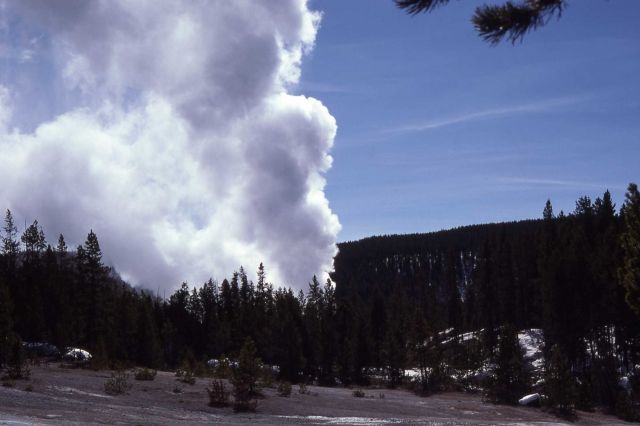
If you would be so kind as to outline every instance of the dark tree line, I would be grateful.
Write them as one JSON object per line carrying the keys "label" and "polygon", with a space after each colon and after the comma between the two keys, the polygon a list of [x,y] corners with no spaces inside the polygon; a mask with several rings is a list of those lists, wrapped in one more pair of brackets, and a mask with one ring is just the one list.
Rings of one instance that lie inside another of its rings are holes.
{"label": "dark tree line", "polygon": [[338,316],[333,286],[329,281],[322,286],[314,276],[306,294],[268,284],[264,265],[259,265],[256,283],[249,280],[243,267],[220,283],[210,280],[198,288],[191,288],[185,283],[165,301],[144,290],[133,288],[102,263],[102,254],[96,234],[92,230],[83,245],[70,252],[61,234],[55,247],[49,244],[36,220],[19,236],[11,212],[7,211],[4,222],[0,261],[0,365],[6,363],[11,342],[18,340],[33,342],[50,342],[61,348],[80,347],[89,349],[99,360],[135,363],[151,367],[177,367],[185,358],[201,360],[237,355],[248,336],[256,343],[258,356],[267,363],[279,365],[284,379],[297,381],[305,377],[315,377],[326,383],[332,383],[337,350],[336,320]]}
{"label": "dark tree line", "polygon": [[[337,305],[352,304],[353,318],[350,329],[342,330],[347,335],[364,328],[369,330],[354,348],[357,353],[369,354],[367,366],[407,366],[411,359],[383,350],[380,342],[391,335],[395,339],[392,347],[410,355],[404,348],[417,348],[425,337],[425,330],[437,331],[453,328],[455,334],[484,329],[482,350],[488,358],[498,352],[500,327],[507,326],[517,330],[539,328],[543,330],[546,342],[547,359],[551,360],[551,348],[556,347],[582,388],[576,390],[575,402],[584,406],[592,404],[614,405],[617,393],[615,377],[628,371],[639,362],[640,326],[636,313],[640,311],[640,197],[636,186],[631,184],[622,209],[617,210],[608,191],[594,201],[587,197],[580,197],[572,213],[555,215],[550,200],[545,206],[541,220],[471,226],[428,234],[382,236],[341,244],[333,278],[338,284],[336,291]],[[474,355],[460,360],[463,366],[474,364]],[[418,330],[404,324],[419,325]]]}
{"label": "dark tree line", "polygon": [[[182,286],[166,300],[128,285],[104,264],[97,236],[90,231],[84,244],[70,252],[61,234],[55,246],[49,245],[37,220],[19,235],[9,211],[3,225],[0,270],[0,363],[6,363],[9,340],[49,341],[60,347],[85,347],[101,358],[155,367],[177,367],[185,358],[201,360],[236,356],[247,337],[255,343],[257,356],[267,363],[279,366],[281,378],[289,381],[314,380],[324,384],[365,384],[381,371],[391,387],[403,383],[405,368],[421,367],[424,392],[439,389],[447,374],[437,374],[444,358],[448,365],[469,369],[477,368],[483,359],[493,359],[499,365],[495,380],[496,398],[512,402],[512,394],[502,398],[499,390],[509,388],[513,374],[522,368],[512,361],[520,356],[513,342],[516,330],[542,328],[546,341],[547,360],[563,367],[581,383],[573,401],[578,404],[616,404],[615,376],[639,364],[640,254],[640,198],[636,185],[630,185],[625,203],[618,211],[608,192],[594,201],[582,196],[572,213],[555,215],[549,201],[540,220],[471,226],[428,234],[376,237],[340,244],[332,279],[322,285],[314,276],[305,292],[273,287],[262,264],[253,283],[243,268],[221,282],[210,280],[199,287]],[[483,329],[480,346],[463,345],[440,347],[442,331],[449,329],[449,336]]]}

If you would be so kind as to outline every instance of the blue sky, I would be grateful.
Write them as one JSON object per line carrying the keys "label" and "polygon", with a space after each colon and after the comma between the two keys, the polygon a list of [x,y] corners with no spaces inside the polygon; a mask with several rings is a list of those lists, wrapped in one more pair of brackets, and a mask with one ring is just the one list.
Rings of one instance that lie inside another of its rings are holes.
{"label": "blue sky", "polygon": [[[396,8],[392,0],[311,0],[310,6],[324,13],[319,33],[314,28],[315,15],[299,2],[196,2],[191,1],[135,2],[125,0],[102,2],[0,2],[0,183],[0,208],[10,208],[20,224],[37,219],[50,239],[62,232],[71,247],[83,242],[89,229],[96,231],[109,261],[132,283],[173,285],[229,275],[235,268],[266,263],[272,282],[297,286],[331,270],[336,242],[383,234],[425,232],[472,224],[540,217],[547,197],[557,210],[572,211],[576,199],[585,194],[595,198],[609,188],[619,205],[629,181],[639,181],[640,127],[640,0],[572,0],[562,19],[527,36],[522,44],[490,47],[475,34],[469,20],[479,0],[454,1],[432,14],[411,17]],[[282,92],[281,82],[303,76],[292,92],[319,99],[332,115],[317,101]],[[323,193],[322,180],[330,150],[334,160]],[[300,70],[292,59],[309,50]],[[338,131],[333,149],[331,145],[336,118]]]}
{"label": "blue sky", "polygon": [[424,232],[470,224],[540,217],[547,197],[552,200],[555,210],[573,211],[575,200],[581,195],[598,196],[608,187],[618,205],[622,202],[627,183],[639,181],[640,117],[640,1],[572,0],[562,18],[527,36],[521,44],[492,47],[478,38],[469,21],[475,7],[483,1],[455,1],[431,14],[409,17],[395,7],[391,0],[315,0],[311,6],[325,13],[313,54],[304,61],[299,92],[321,99],[338,121],[338,134],[333,152],[334,164],[327,176],[327,196],[343,227],[338,239],[343,241],[381,234]]}

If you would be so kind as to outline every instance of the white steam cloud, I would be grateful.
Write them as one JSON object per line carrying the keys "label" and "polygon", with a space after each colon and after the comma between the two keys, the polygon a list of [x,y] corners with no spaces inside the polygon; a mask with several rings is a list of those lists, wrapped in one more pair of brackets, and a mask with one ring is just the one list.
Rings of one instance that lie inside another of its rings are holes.
{"label": "white steam cloud", "polygon": [[[17,218],[39,219],[51,241],[62,231],[69,242],[82,243],[90,227],[96,231],[106,256],[128,280],[151,287],[176,287],[183,279],[194,283],[228,274],[242,264],[251,271],[264,261],[274,283],[303,287],[313,274],[330,272],[340,225],[325,199],[323,174],[331,167],[331,151],[337,123],[319,100],[287,94],[287,88],[299,81],[301,60],[313,47],[321,16],[308,8],[305,0],[164,1],[154,0],[30,0],[3,4],[1,54],[4,69],[0,91],[0,208],[11,208]],[[14,114],[21,111],[24,122],[43,112],[42,103],[51,105],[49,116],[21,130]]]}

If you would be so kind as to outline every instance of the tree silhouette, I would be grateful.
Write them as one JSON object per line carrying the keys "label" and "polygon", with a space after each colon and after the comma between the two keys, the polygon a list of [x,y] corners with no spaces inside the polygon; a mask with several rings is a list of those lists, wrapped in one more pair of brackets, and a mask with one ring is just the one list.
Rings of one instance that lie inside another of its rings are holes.
{"label": "tree silhouette", "polygon": [[622,279],[626,292],[626,301],[636,314],[640,316],[640,193],[637,185],[633,183],[629,185],[625,203],[623,207],[623,212],[625,231],[622,237],[622,244],[625,256],[624,259],[624,266],[622,270]]}

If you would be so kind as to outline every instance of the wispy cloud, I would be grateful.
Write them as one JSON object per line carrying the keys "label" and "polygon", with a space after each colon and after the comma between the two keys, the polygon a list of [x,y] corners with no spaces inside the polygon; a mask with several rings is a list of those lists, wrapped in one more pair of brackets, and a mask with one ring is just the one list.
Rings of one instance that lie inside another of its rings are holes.
{"label": "wispy cloud", "polygon": [[574,189],[594,189],[601,190],[619,188],[624,188],[624,185],[616,184],[610,184],[584,181],[553,179],[538,178],[518,177],[496,177],[496,182],[501,184],[516,185],[524,185],[548,187],[564,187]]}
{"label": "wispy cloud", "polygon": [[581,103],[593,98],[593,95],[580,95],[576,96],[570,96],[553,98],[539,101],[501,107],[491,108],[454,115],[445,116],[411,124],[401,126],[390,129],[391,132],[411,132],[431,130],[444,127],[467,122],[474,121],[484,120],[526,113],[551,111],[563,107]]}

